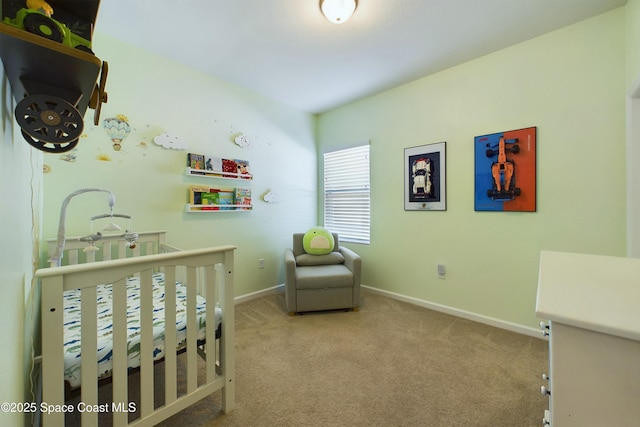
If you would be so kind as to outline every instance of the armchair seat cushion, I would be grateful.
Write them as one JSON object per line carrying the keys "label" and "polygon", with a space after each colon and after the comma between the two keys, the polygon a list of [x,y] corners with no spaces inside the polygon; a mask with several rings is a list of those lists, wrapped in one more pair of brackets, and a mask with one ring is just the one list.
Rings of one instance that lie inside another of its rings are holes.
{"label": "armchair seat cushion", "polygon": [[332,264],[334,265],[311,266],[303,266],[296,268],[296,289],[314,289],[352,287],[354,286],[353,281],[354,280],[353,273],[343,264]]}

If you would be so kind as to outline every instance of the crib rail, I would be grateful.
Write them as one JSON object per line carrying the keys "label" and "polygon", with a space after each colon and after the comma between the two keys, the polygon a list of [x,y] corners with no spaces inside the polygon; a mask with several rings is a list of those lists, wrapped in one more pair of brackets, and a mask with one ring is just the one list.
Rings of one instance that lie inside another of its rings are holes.
{"label": "crib rail", "polygon": [[[42,300],[42,403],[53,410],[42,414],[44,426],[64,426],[65,410],[63,319],[63,291],[81,288],[82,332],[81,398],[83,407],[98,408],[97,338],[95,333],[97,325],[96,286],[111,282],[113,290],[113,333],[112,406],[103,409],[112,413],[114,426],[127,425],[129,413],[132,409],[140,415],[130,425],[143,426],[156,424],[217,390],[222,389],[222,408],[225,413],[234,407],[234,362],[233,351],[234,315],[233,304],[234,254],[235,246],[222,246],[211,248],[181,251],[99,262],[41,269],[36,272],[36,277],[40,279]],[[154,409],[154,395],[150,392],[141,393],[139,406],[131,407],[128,397],[128,374],[126,296],[126,278],[135,275],[140,277],[141,296],[140,371],[140,388],[146,392],[154,389],[152,272],[164,271],[166,284],[175,283],[176,279],[181,279],[187,288],[187,335],[186,354],[187,392],[177,396],[177,352],[168,350],[176,341],[176,298],[174,286],[165,286],[165,354],[164,405]],[[223,309],[222,334],[216,349],[215,328],[207,326],[205,343],[206,363],[206,381],[198,383],[196,297],[197,290],[206,295],[207,323],[214,324],[216,303]],[[97,425],[99,412],[85,411],[81,413],[83,425]],[[216,372],[216,359],[220,366]]]}

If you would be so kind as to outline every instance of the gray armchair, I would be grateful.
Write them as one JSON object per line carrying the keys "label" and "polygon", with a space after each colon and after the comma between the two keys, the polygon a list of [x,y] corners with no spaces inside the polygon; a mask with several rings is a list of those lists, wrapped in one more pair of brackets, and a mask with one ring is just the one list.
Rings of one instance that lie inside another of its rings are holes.
{"label": "gray armchair", "polygon": [[311,255],[306,253],[303,247],[303,239],[304,233],[295,233],[293,237],[293,249],[285,249],[285,297],[287,309],[290,315],[300,312],[340,309],[358,309],[360,302],[361,268],[361,257],[348,248],[340,246],[337,233],[333,233],[334,241],[334,250],[328,255]]}

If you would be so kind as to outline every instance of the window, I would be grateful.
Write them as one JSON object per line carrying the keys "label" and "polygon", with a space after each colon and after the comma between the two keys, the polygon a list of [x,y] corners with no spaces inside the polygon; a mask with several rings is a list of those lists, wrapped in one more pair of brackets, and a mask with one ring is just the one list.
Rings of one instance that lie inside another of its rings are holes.
{"label": "window", "polygon": [[333,232],[338,233],[341,241],[370,244],[370,175],[369,144],[352,148],[325,153],[324,158],[324,227]]}

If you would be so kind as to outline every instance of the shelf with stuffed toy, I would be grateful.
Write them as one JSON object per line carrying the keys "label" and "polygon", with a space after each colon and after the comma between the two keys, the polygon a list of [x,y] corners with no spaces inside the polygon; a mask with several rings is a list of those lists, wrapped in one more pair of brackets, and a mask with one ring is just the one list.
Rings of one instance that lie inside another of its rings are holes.
{"label": "shelf with stuffed toy", "polygon": [[22,129],[23,136],[28,143],[39,150],[52,153],[67,152],[76,146],[84,126],[83,118],[87,108],[95,109],[94,124],[98,123],[100,107],[106,100],[104,89],[106,83],[107,65],[93,54],[91,39],[100,0],[74,1],[57,0],[53,6],[42,0],[11,1],[3,0],[0,27],[0,54],[13,95],[17,103],[15,114],[16,120]]}

